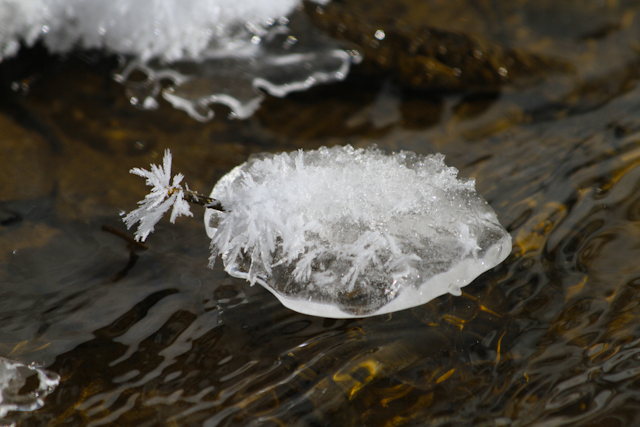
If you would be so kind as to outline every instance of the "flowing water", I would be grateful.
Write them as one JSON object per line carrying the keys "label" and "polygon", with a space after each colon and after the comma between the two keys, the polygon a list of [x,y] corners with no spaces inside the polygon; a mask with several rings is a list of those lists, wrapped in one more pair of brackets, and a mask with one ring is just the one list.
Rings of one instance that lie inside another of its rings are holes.
{"label": "flowing water", "polygon": [[[0,424],[23,426],[487,426],[636,425],[640,424],[640,77],[638,1],[598,2],[403,1],[370,3],[350,1],[352,10],[373,22],[387,15],[401,16],[410,25],[434,25],[480,33],[489,38],[568,63],[573,69],[489,90],[419,90],[396,82],[392,71],[355,69],[346,81],[278,99],[268,98],[254,117],[242,121],[222,119],[229,111],[220,106],[213,122],[199,123],[164,103],[157,111],[136,110],[111,78],[116,62],[94,53],[77,53],[65,58],[49,58],[39,47],[1,65],[0,130],[0,356],[28,365],[32,363],[60,376],[60,382],[38,411],[9,412]],[[441,152],[462,177],[472,177],[514,239],[513,251],[503,264],[479,277],[457,297],[448,295],[410,310],[363,319],[335,320],[302,315],[285,308],[267,290],[227,276],[219,263],[208,270],[209,241],[198,209],[194,218],[162,222],[144,246],[130,242],[119,216],[132,209],[147,191],[141,179],[128,174],[128,169],[159,162],[165,147],[173,150],[175,170],[184,173],[191,188],[207,194],[220,177],[253,153],[287,151],[348,143],[361,148],[374,143],[388,151],[403,149],[425,154]],[[24,395],[38,387],[34,377],[28,377],[21,391]]]}

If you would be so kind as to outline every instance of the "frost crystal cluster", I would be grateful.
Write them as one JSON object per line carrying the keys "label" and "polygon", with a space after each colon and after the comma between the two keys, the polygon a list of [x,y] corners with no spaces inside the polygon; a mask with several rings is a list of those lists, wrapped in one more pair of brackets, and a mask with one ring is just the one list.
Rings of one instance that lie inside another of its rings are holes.
{"label": "frost crystal cluster", "polygon": [[135,237],[137,241],[144,241],[154,230],[155,225],[168,210],[172,208],[170,220],[173,224],[178,216],[193,216],[188,203],[184,198],[184,190],[181,185],[184,176],[180,173],[174,176],[171,182],[171,169],[172,157],[169,150],[165,150],[162,168],[152,163],[150,171],[138,168],[131,169],[130,173],[146,178],[146,185],[152,187],[151,191],[140,203],[140,207],[126,215],[123,220],[129,229],[138,222],[139,224]]}
{"label": "frost crystal cluster", "polygon": [[287,307],[306,314],[337,318],[363,317],[396,311],[419,305],[448,292],[456,295],[478,275],[503,261],[511,251],[511,239],[488,204],[475,192],[473,180],[457,180],[457,169],[445,166],[442,155],[420,156],[406,151],[388,155],[375,148],[364,150],[347,146],[256,157],[234,169],[217,183],[210,196],[221,202],[226,212],[206,210],[205,225],[213,247],[212,264],[219,253],[229,274],[266,287]]}

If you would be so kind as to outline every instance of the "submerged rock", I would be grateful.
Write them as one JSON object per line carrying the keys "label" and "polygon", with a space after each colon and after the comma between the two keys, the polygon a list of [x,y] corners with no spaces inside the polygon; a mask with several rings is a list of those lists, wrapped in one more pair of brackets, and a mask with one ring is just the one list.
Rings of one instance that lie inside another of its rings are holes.
{"label": "submerged rock", "polygon": [[340,2],[333,2],[320,6],[308,1],[306,10],[313,23],[337,39],[355,44],[364,57],[363,68],[367,74],[390,74],[405,86],[427,90],[495,90],[507,83],[520,83],[539,79],[553,73],[574,72],[573,66],[567,62],[503,45],[474,33],[430,26],[411,26],[389,17],[385,22],[374,22],[359,13],[353,8]]}

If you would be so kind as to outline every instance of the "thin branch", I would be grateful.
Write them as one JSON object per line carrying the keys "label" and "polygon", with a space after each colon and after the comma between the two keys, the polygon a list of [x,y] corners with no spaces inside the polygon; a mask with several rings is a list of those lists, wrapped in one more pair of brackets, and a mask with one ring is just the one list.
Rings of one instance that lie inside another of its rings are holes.
{"label": "thin branch", "polygon": [[[225,211],[221,203],[217,200],[210,197],[204,196],[197,193],[196,191],[190,190],[187,188],[184,192],[184,199],[190,203],[202,206],[206,208],[221,211]],[[170,188],[168,194],[170,197],[176,190],[176,189]]]}

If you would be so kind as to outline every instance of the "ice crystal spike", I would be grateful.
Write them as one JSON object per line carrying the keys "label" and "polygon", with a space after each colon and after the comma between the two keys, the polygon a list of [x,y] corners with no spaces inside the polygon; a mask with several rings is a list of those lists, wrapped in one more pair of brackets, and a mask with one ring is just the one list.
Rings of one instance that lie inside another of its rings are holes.
{"label": "ice crystal spike", "polygon": [[219,253],[229,274],[264,286],[286,306],[301,313],[334,318],[364,317],[396,311],[423,304],[445,293],[460,295],[460,289],[482,273],[503,261],[511,251],[511,238],[485,200],[476,193],[473,180],[457,180],[457,169],[445,166],[443,155],[420,156],[408,151],[387,155],[375,148],[364,150],[347,146],[256,157],[237,167],[219,181],[210,196],[221,202],[227,212],[205,211],[205,225],[212,242],[212,264]]}
{"label": "ice crystal spike", "polygon": [[151,192],[138,204],[142,205],[122,218],[129,229],[136,223],[140,223],[135,234],[136,241],[144,241],[153,230],[155,225],[169,209],[173,208],[171,214],[170,220],[173,224],[178,216],[193,216],[187,201],[218,206],[215,200],[204,198],[187,189],[183,189],[181,185],[184,176],[179,173],[173,177],[173,181],[171,183],[171,169],[172,157],[170,151],[166,150],[164,155],[163,166],[151,165],[151,170],[137,168],[131,169],[130,173],[146,178],[146,184],[152,187]]}

